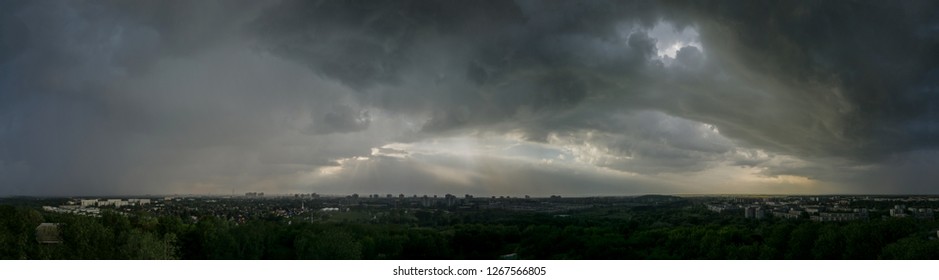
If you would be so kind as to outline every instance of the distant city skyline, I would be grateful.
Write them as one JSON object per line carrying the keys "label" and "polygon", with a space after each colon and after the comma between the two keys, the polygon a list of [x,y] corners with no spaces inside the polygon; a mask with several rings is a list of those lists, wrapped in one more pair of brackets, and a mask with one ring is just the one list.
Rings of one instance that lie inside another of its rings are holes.
{"label": "distant city skyline", "polygon": [[0,5],[0,196],[218,195],[318,193],[323,194],[437,194],[605,196],[661,194],[939,194],[939,62],[939,3],[932,1],[883,2],[749,1],[285,1],[3,1]]}

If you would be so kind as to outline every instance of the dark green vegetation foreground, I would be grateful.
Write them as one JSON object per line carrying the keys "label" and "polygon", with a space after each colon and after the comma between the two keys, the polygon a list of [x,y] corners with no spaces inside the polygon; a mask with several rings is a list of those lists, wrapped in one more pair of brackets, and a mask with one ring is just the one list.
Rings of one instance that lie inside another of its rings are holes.
{"label": "dark green vegetation foreground", "polygon": [[[670,206],[596,209],[571,213],[569,217],[542,214],[496,211],[453,213],[435,210],[413,213],[410,220],[367,222],[319,221],[315,223],[285,220],[272,217],[253,220],[240,224],[212,217],[200,217],[197,222],[174,216],[155,217],[142,213],[128,215],[106,214],[99,218],[47,213],[25,206],[0,205],[0,257],[7,259],[494,259],[513,253],[520,259],[905,259],[939,259],[939,241],[934,239],[937,222],[909,219],[874,219],[870,221],[842,223],[818,223],[809,221],[745,220],[735,215],[720,215],[686,203],[678,203]],[[42,222],[61,223],[62,244],[38,245],[34,236],[36,226]]]}

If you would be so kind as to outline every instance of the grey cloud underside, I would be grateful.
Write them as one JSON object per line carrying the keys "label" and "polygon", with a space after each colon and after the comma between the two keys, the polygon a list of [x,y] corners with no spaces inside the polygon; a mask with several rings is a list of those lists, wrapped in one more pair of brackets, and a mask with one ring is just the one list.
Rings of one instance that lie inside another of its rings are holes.
{"label": "grey cloud underside", "polygon": [[311,126],[309,130],[315,134],[346,133],[360,131],[367,129],[371,121],[368,111],[357,112],[347,105],[340,105],[331,109],[320,118],[314,117],[315,121]]}
{"label": "grey cloud underside", "polygon": [[[774,78],[779,85],[765,90],[773,91],[776,106],[783,106],[782,121],[773,120],[774,114],[759,113],[751,116],[767,125],[776,123],[778,129],[760,131],[764,136],[792,146],[788,149],[798,153],[841,156],[864,160],[878,160],[895,153],[934,148],[937,142],[936,103],[936,74],[939,69],[939,34],[935,28],[939,20],[934,2],[916,1],[895,5],[883,2],[829,3],[814,2],[749,2],[738,5],[693,3],[684,8],[698,20],[704,43],[713,49],[708,55],[740,64],[745,71]],[[729,133],[750,139],[747,135],[755,132],[725,130]]]}
{"label": "grey cloud underside", "polygon": [[[603,155],[583,159],[598,167],[642,174],[702,172],[721,165],[761,168],[764,176],[796,175],[848,185],[865,183],[852,174],[877,174],[879,186],[901,181],[920,192],[936,180],[926,176],[903,181],[893,174],[916,175],[934,161],[938,129],[939,64],[939,4],[930,1],[874,2],[751,1],[747,2],[652,1],[167,1],[145,2],[107,1],[6,1],[0,5],[0,180],[6,193],[136,192],[128,184],[157,193],[194,184],[209,187],[292,185],[281,178],[325,166],[339,166],[339,159],[369,155],[370,150],[394,142],[410,142],[477,132],[522,133],[522,139],[535,143],[597,148]],[[659,57],[664,44],[679,43],[694,32],[696,44],[680,46],[673,57]],[[406,174],[416,172],[400,162],[387,159],[380,166]]]}
{"label": "grey cloud underside", "polygon": [[[516,120],[535,114],[547,118],[595,98],[615,105],[605,110],[657,109],[691,119],[719,125],[726,134],[751,145],[802,156],[835,156],[867,161],[879,159],[894,153],[933,147],[936,142],[936,118],[937,39],[935,26],[939,21],[930,2],[886,3],[867,2],[847,3],[777,2],[733,3],[669,2],[659,5],[632,2],[540,3],[498,1],[466,3],[431,1],[408,1],[388,3],[352,2],[288,3],[262,16],[257,28],[274,52],[308,63],[312,69],[362,89],[361,102],[390,109],[435,111],[424,129],[430,131]],[[678,65],[664,66],[655,59],[655,41],[646,32],[660,20],[682,27],[696,27],[707,50],[707,60],[696,47],[686,47],[677,56]],[[423,99],[405,106],[397,100]],[[423,80],[415,88],[409,80]]]}
{"label": "grey cloud underside", "polygon": [[[591,174],[576,169],[500,160],[484,157],[475,159],[471,162],[457,157],[417,155],[416,158],[401,159],[381,157],[368,161],[346,163],[351,167],[313,184],[322,193],[331,194],[362,193],[397,194],[440,194],[449,193],[458,195],[470,194],[509,195],[518,196],[529,195],[558,194],[568,196],[582,196],[586,193],[597,195],[626,195],[665,192],[682,192],[682,188],[668,183],[639,178],[621,177],[608,174]],[[470,173],[455,175],[450,175],[447,171],[458,173],[471,167],[477,167]],[[370,186],[383,185],[379,190]]]}

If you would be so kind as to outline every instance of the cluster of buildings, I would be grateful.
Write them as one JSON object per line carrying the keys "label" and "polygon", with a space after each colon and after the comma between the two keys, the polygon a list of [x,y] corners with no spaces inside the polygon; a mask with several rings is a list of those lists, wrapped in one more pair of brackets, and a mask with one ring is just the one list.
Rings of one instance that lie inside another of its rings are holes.
{"label": "cluster of buildings", "polygon": [[137,207],[151,205],[151,200],[142,198],[130,198],[128,199],[73,199],[66,202],[65,204],[57,206],[43,206],[42,209],[49,212],[74,214],[99,217],[101,213],[101,207],[111,207],[115,208],[130,207]]}
{"label": "cluster of buildings", "polygon": [[798,219],[806,217],[813,221],[825,222],[836,221],[842,221],[865,220],[869,219],[869,210],[862,208],[837,208],[827,209],[824,207],[801,207],[793,205],[784,205],[770,206],[758,204],[745,205],[723,204],[708,204],[707,208],[712,211],[719,213],[737,213],[742,212],[745,218],[750,219],[763,219],[769,216],[785,219]]}
{"label": "cluster of buildings", "polygon": [[[243,223],[253,219],[282,218],[289,220],[301,220],[330,219],[335,216],[344,219],[359,219],[373,216],[372,220],[407,219],[415,213],[441,211],[445,213],[485,210],[516,211],[548,213],[559,213],[596,207],[619,207],[648,206],[685,201],[681,198],[666,196],[562,198],[558,196],[536,198],[531,196],[493,196],[477,197],[469,194],[457,196],[452,194],[440,195],[367,194],[363,195],[355,194],[343,196],[322,196],[315,194],[293,194],[277,196],[273,195],[260,197],[260,192],[243,196],[190,196],[180,197],[170,196],[151,201],[130,199],[122,200],[78,200],[74,202],[77,211],[99,211],[93,206],[104,205],[117,206],[134,204],[150,206],[141,209],[155,215],[168,215],[182,217],[197,221],[198,217],[211,216],[239,223]],[[80,207],[83,202],[87,207]]]}
{"label": "cluster of buildings", "polygon": [[49,212],[60,213],[74,214],[90,216],[100,216],[100,209],[92,207],[81,207],[77,205],[62,205],[58,206],[43,206],[42,209]]}
{"label": "cluster of buildings", "polygon": [[868,209],[852,209],[851,212],[820,212],[816,215],[810,216],[811,221],[826,222],[837,222],[846,221],[863,220],[867,220],[870,218]]}
{"label": "cluster of buildings", "polygon": [[934,210],[930,208],[921,208],[907,207],[904,205],[896,205],[891,209],[889,211],[891,217],[903,218],[904,217],[910,217],[922,219],[934,219]]}
{"label": "cluster of buildings", "polygon": [[142,206],[147,205],[151,203],[150,199],[142,199],[133,198],[129,199],[80,199],[80,207],[104,207],[109,206],[117,208],[128,206]]}
{"label": "cluster of buildings", "polygon": [[369,195],[365,198],[360,198],[354,194],[347,197],[343,202],[345,206],[368,208],[425,209],[432,208],[453,211],[492,210],[524,211],[550,213],[590,208],[602,205],[611,205],[622,200],[633,202],[635,198],[575,198],[563,199],[556,195],[549,198],[536,198],[526,195],[520,197],[504,196],[477,197],[467,194],[460,196],[448,194],[442,196],[434,195],[419,195],[406,196],[402,194],[396,195]]}
{"label": "cluster of buildings", "polygon": [[[705,206],[708,210],[720,213],[742,214],[746,219],[763,219],[769,216],[785,219],[795,219],[806,218],[813,221],[822,222],[836,222],[862,220],[870,220],[872,211],[881,212],[868,208],[872,205],[882,205],[894,202],[909,201],[919,203],[926,203],[939,201],[934,198],[917,198],[843,197],[789,197],[755,198],[740,197],[731,199],[723,199],[706,203]],[[922,219],[934,219],[934,209],[927,207],[907,207],[903,205],[894,205],[889,210],[889,215],[883,213],[885,217],[901,218],[908,217]]]}

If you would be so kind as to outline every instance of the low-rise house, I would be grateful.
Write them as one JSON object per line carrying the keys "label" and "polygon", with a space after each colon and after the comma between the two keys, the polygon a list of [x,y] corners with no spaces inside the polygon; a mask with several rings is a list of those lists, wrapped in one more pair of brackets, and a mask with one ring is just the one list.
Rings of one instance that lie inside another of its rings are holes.
{"label": "low-rise house", "polygon": [[63,242],[59,233],[58,224],[52,223],[41,223],[36,229],[36,239],[38,243],[43,244],[58,244]]}

